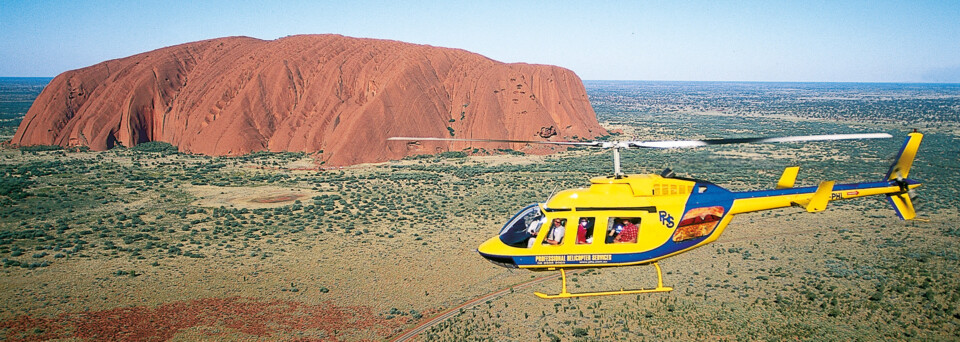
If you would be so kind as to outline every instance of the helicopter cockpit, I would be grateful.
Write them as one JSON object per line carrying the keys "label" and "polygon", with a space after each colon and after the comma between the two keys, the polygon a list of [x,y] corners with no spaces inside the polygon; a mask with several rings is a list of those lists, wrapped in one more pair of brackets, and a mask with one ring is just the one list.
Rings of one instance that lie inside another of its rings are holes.
{"label": "helicopter cockpit", "polygon": [[523,208],[508,221],[501,230],[499,234],[500,240],[505,244],[512,247],[525,248],[532,246],[532,241],[536,236],[546,219],[544,214],[538,204],[534,203]]}

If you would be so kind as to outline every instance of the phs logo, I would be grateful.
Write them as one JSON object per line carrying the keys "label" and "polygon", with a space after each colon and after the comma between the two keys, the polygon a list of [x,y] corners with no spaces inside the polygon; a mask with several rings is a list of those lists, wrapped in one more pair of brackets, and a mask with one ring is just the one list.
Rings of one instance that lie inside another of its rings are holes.
{"label": "phs logo", "polygon": [[674,220],[673,216],[672,216],[665,211],[659,211],[659,215],[661,224],[662,224],[668,228],[673,228],[675,224],[674,225]]}

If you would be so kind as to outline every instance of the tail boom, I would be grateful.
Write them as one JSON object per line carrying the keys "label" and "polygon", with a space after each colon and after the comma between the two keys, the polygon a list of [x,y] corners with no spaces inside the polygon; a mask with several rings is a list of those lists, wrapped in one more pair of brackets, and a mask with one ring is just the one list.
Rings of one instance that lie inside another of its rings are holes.
{"label": "tail boom", "polygon": [[[730,211],[731,214],[735,214],[759,211],[794,206],[801,206],[812,212],[823,210],[826,204],[822,200],[825,183],[820,186],[743,192],[734,192],[735,199]],[[875,195],[901,196],[909,200],[899,182],[905,183],[908,189],[917,188],[921,183],[908,179],[901,181],[888,181],[859,183],[835,184],[829,192],[829,197],[828,201],[850,199]],[[809,207],[812,202],[815,207]],[[816,195],[820,189],[820,195]]]}
{"label": "tail boom", "polygon": [[798,205],[804,207],[809,212],[823,211],[829,201],[856,198],[874,195],[886,195],[897,214],[902,219],[907,220],[916,218],[915,210],[909,195],[909,191],[921,185],[918,181],[907,178],[923,137],[922,133],[914,132],[909,134],[884,179],[878,182],[839,184],[835,185],[831,182],[823,182],[817,187],[792,188],[796,178],[797,169],[793,167],[785,169],[775,190],[754,191],[733,193],[735,199],[730,211],[731,214],[759,211]]}

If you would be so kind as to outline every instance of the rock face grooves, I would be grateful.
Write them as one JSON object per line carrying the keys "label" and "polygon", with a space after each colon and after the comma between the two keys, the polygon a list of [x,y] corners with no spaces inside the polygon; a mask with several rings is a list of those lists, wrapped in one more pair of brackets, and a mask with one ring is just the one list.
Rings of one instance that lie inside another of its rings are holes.
{"label": "rock face grooves", "polygon": [[245,37],[227,37],[172,46],[59,74],[43,91],[25,116],[11,143],[22,145],[87,146],[94,150],[106,150],[118,144],[130,146],[149,141],[169,142],[185,152],[213,155],[240,155],[260,150],[317,152],[328,165],[343,165],[399,159],[406,155],[461,150],[468,147],[523,149],[532,152],[548,152],[541,146],[435,142],[386,142],[390,136],[415,136],[530,140],[592,138],[607,133],[599,125],[580,79],[571,71],[555,66],[501,63],[467,51],[384,40],[352,38],[336,35],[301,35],[267,41]]}

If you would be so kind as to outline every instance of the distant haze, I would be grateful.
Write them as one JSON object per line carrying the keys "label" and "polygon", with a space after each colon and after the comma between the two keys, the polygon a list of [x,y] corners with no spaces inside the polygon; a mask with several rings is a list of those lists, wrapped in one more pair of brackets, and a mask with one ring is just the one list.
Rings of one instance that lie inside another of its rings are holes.
{"label": "distant haze", "polygon": [[20,1],[3,3],[0,19],[0,76],[54,76],[62,72],[171,45],[226,36],[248,36],[268,40],[295,34],[331,33],[464,49],[501,61],[559,65],[574,70],[582,79],[613,80],[888,82],[960,83],[960,1],[771,1],[719,2],[715,1],[543,2],[395,2],[349,1],[322,3],[306,1],[203,1],[199,2],[153,1],[118,2],[108,1]]}

